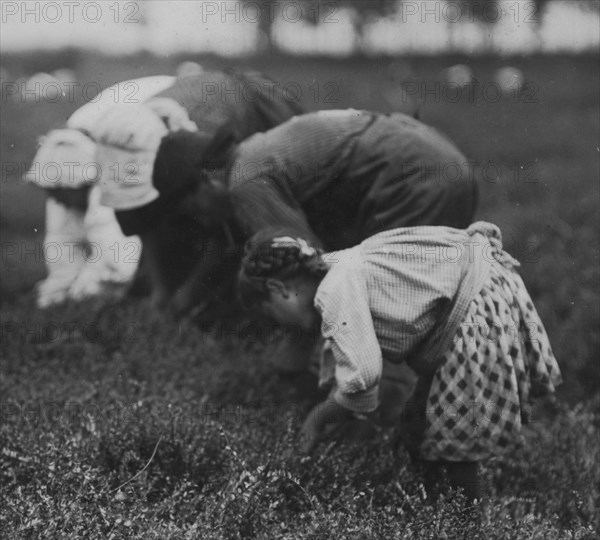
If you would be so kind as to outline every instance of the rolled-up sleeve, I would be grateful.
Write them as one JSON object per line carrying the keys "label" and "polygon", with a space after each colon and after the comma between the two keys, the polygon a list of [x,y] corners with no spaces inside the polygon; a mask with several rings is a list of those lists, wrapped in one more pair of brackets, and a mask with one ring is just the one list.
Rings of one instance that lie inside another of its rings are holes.
{"label": "rolled-up sleeve", "polygon": [[333,399],[342,406],[355,412],[364,413],[373,411],[378,405],[379,382],[382,371],[382,355],[372,319],[367,288],[359,267],[360,262],[356,261],[356,265],[340,261],[343,267],[336,268],[335,262],[318,291],[315,303],[322,316],[322,334],[330,343],[335,362],[335,376],[336,386],[333,392]]}

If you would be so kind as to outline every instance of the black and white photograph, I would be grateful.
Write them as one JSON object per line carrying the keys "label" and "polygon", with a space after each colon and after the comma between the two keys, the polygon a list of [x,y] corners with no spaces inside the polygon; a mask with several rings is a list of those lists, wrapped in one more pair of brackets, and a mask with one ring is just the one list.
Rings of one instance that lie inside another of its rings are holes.
{"label": "black and white photograph", "polygon": [[600,538],[600,0],[0,0],[0,534],[4,539],[119,540],[591,540]]}

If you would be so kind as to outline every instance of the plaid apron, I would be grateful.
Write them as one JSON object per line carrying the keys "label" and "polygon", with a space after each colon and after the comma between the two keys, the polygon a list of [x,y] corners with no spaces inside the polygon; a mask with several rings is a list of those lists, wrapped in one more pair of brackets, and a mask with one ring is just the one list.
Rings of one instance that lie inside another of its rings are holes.
{"label": "plaid apron", "polygon": [[516,271],[494,262],[485,285],[479,294],[470,304],[465,318],[455,334],[450,346],[442,356],[439,367],[431,377],[422,377],[405,415],[402,436],[413,457],[433,461],[476,461],[500,454],[508,448],[509,443],[520,437],[521,426],[527,422],[532,398],[550,394],[562,380],[546,331],[521,278]]}

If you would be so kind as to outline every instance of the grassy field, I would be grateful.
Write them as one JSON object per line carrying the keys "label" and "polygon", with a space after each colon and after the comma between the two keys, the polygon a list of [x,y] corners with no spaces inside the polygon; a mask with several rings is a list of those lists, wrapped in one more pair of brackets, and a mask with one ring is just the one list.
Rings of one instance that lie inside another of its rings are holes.
{"label": "grassy field", "polygon": [[[522,274],[546,325],[565,379],[556,408],[539,408],[526,434],[527,444],[515,446],[508,456],[484,465],[490,496],[475,513],[465,512],[457,499],[430,507],[423,497],[417,472],[404,453],[394,454],[389,431],[382,431],[365,444],[322,446],[314,457],[302,459],[294,453],[294,434],[302,415],[318,398],[311,376],[289,378],[272,372],[256,339],[246,339],[243,323],[233,323],[226,334],[171,320],[165,313],[152,313],[144,302],[128,303],[106,298],[39,311],[33,305],[32,285],[45,274],[38,244],[43,240],[43,194],[19,183],[13,167],[32,159],[36,137],[61,124],[80,103],[18,103],[2,100],[0,150],[2,163],[1,372],[0,528],[5,538],[312,538],[423,538],[510,539],[597,538],[600,476],[598,390],[600,381],[599,198],[599,71],[597,58],[547,57],[469,60],[461,58],[323,60],[257,59],[250,63],[285,84],[297,84],[302,90],[301,102],[309,109],[351,107],[384,110],[412,110],[416,104],[400,94],[402,81],[421,81],[421,118],[448,133],[476,164],[482,197],[478,217],[501,225],[506,248],[522,262]],[[2,64],[15,76],[64,67],[74,69],[80,81],[106,85],[128,77],[174,72],[178,59],[131,58],[113,59],[73,54],[62,57],[3,58]],[[478,91],[451,103],[439,84],[441,70],[458,62],[470,64],[482,88],[492,81],[495,69],[510,64],[524,71],[528,93],[508,94],[496,102]],[[219,65],[216,58],[200,58],[204,66]]]}

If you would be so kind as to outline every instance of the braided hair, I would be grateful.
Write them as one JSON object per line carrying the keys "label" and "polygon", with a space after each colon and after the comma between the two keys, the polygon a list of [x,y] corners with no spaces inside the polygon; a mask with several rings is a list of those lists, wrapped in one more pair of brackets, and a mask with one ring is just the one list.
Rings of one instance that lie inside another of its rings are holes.
{"label": "braided hair", "polygon": [[245,245],[241,268],[239,275],[239,291],[242,302],[248,308],[255,307],[268,298],[269,294],[266,284],[267,279],[272,278],[283,280],[291,279],[302,276],[315,278],[320,281],[325,275],[329,269],[322,257],[322,250],[310,246],[291,229],[279,229],[269,228],[256,233]]}

